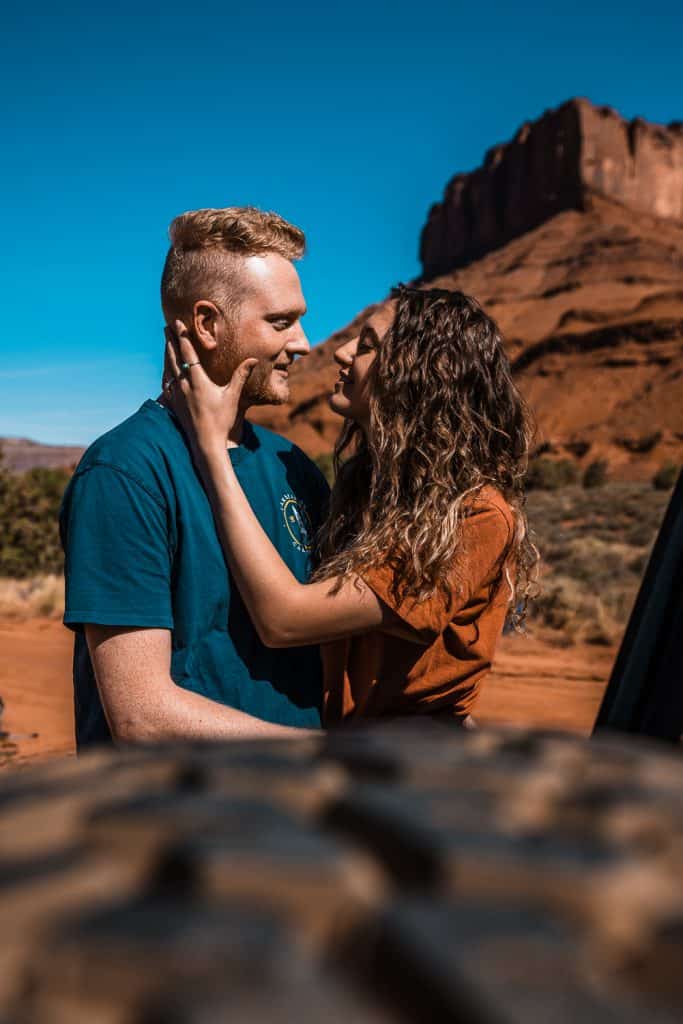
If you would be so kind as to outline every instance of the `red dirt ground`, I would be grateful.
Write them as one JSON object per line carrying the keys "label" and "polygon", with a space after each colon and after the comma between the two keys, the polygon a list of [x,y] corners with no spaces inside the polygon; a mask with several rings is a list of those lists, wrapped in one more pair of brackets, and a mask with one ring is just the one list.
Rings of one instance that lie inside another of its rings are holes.
{"label": "red dirt ground", "polygon": [[[537,639],[512,636],[502,640],[495,666],[483,689],[476,717],[481,724],[498,722],[561,729],[584,734],[589,734],[599,706],[614,657],[612,648],[582,646],[560,649]],[[72,635],[58,622],[46,620],[0,623],[0,647],[3,655],[0,670],[0,693],[6,705],[1,728],[10,734],[11,743],[0,744],[0,764],[18,765],[74,752],[71,676]]]}

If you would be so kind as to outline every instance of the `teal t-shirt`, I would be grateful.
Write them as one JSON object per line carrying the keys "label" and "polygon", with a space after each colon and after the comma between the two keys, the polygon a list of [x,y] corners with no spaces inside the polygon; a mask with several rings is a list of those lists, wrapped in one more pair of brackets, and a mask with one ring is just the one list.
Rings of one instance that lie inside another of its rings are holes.
{"label": "teal t-shirt", "polygon": [[[60,529],[65,555],[66,601],[64,624],[75,630],[74,677],[76,732],[78,747],[111,739],[99,697],[83,629],[84,624],[159,628],[172,630],[171,676],[178,685],[273,723],[319,727],[322,685],[318,647],[268,649],[261,642],[226,566],[207,496],[194,467],[186,440],[171,412],[150,399],[134,415],[95,442],[84,455],[66,491],[60,515]],[[311,539],[322,518],[329,487],[315,465],[294,445],[268,430],[245,423],[242,444],[226,453],[263,528],[296,578],[305,582],[310,572]]]}

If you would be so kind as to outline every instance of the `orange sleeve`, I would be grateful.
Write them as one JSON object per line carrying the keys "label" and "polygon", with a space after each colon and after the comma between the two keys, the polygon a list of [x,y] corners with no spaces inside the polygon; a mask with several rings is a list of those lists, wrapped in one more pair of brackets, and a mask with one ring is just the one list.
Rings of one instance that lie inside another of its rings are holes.
{"label": "orange sleeve", "polygon": [[512,526],[498,505],[476,503],[462,522],[461,542],[456,553],[457,565],[453,571],[452,596],[450,602],[440,590],[426,600],[417,602],[413,597],[397,603],[391,591],[394,577],[393,570],[388,564],[362,573],[363,580],[384,603],[406,624],[416,631],[418,641],[427,644],[432,643],[445,629],[459,609],[465,607],[482,586],[497,577],[499,564],[512,538]]}

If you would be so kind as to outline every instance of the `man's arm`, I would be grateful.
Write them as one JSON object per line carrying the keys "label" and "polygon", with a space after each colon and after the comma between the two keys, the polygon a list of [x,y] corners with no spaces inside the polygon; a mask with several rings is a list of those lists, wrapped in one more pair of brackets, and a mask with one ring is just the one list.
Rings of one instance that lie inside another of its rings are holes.
{"label": "man's arm", "polygon": [[292,738],[315,735],[316,731],[268,723],[238,710],[211,700],[176,685],[170,675],[171,645],[171,632],[164,629],[109,627],[86,624],[85,633],[102,704],[113,739],[119,743],[198,739],[214,740],[225,739]]}

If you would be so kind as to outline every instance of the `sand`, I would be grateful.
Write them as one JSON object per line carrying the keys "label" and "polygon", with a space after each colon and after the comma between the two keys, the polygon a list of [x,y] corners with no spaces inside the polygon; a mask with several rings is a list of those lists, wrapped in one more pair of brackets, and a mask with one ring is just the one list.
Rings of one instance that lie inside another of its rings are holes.
{"label": "sand", "polygon": [[[71,667],[72,635],[61,623],[48,620],[31,620],[26,622],[0,622],[0,693],[5,705],[0,728],[10,734],[11,745],[16,748],[16,756],[10,759],[12,764],[74,753]],[[10,752],[9,743],[0,744],[0,768]]]}
{"label": "sand", "polygon": [[[615,654],[612,648],[589,646],[558,648],[538,639],[512,636],[502,639],[494,670],[486,681],[475,717],[482,723],[503,723],[561,729],[586,735],[590,733],[602,696]],[[19,766],[35,761],[74,753],[71,670],[72,634],[59,623],[48,620],[33,620],[24,622],[0,622],[0,695],[6,705],[0,728],[11,735],[9,740],[0,741],[0,766]]]}
{"label": "sand", "polygon": [[616,655],[616,647],[582,645],[560,648],[546,641],[514,635],[503,638],[492,671],[483,685],[475,716],[478,722],[488,724],[501,723],[564,730],[584,735],[590,735]]}

